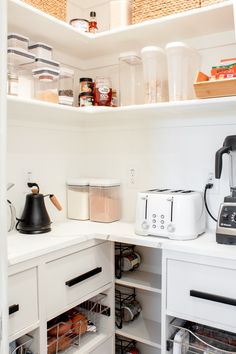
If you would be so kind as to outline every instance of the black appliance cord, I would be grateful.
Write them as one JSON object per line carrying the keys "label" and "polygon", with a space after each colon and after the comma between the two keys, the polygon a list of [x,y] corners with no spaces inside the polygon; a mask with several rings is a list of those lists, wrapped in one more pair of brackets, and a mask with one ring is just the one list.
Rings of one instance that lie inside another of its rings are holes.
{"label": "black appliance cord", "polygon": [[206,195],[207,195],[207,190],[212,188],[213,186],[213,184],[211,183],[209,183],[205,185],[204,196],[204,203],[207,211],[210,217],[216,222],[217,222],[217,220],[211,213],[208,207]]}

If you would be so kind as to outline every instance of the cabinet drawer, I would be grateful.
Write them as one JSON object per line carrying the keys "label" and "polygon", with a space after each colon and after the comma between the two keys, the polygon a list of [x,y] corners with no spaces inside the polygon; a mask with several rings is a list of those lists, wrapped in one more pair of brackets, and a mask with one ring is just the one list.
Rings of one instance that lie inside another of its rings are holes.
{"label": "cabinet drawer", "polygon": [[236,289],[235,284],[236,274],[236,270],[229,269],[174,260],[168,260],[167,271],[167,311],[170,313],[187,315],[187,319],[198,320],[200,319],[236,328]]}
{"label": "cabinet drawer", "polygon": [[47,300],[46,298],[47,314],[48,318],[58,312],[64,309],[69,305],[77,301],[84,296],[112,281],[112,270],[111,247],[110,243],[106,242],[70,255],[51,262],[46,265],[46,284]]}
{"label": "cabinet drawer", "polygon": [[36,268],[34,268],[29,270],[9,276],[8,280],[9,284],[9,335],[12,335],[17,332],[32,325],[38,321],[38,311],[37,288],[37,277]]}

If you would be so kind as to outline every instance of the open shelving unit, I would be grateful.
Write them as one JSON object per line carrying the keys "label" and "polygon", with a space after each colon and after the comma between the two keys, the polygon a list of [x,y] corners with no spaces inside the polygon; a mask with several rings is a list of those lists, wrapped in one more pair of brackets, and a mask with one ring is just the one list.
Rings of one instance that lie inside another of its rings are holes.
{"label": "open shelving unit", "polygon": [[[8,105],[9,121],[13,120],[19,122],[44,123],[68,126],[80,126],[85,124],[89,124],[104,120],[106,123],[114,121],[125,122],[143,120],[146,122],[154,120],[158,123],[166,125],[176,125],[174,124],[195,126],[204,125],[227,124],[235,124],[236,97],[228,97],[199,100],[191,100],[171,102],[167,102],[152,104],[146,104],[121,107],[69,107],[61,105],[34,100],[11,96],[8,96]],[[35,115],[36,110],[40,110],[40,115]]]}
{"label": "open shelving unit", "polygon": [[120,279],[116,279],[115,283],[119,285],[128,286],[143,290],[150,291],[161,294],[162,290],[161,289],[161,275],[142,271],[136,271],[132,272],[127,272],[122,274],[122,278]]}
{"label": "open shelving unit", "polygon": [[160,323],[143,318],[141,316],[134,321],[134,322],[126,324],[124,323],[122,329],[116,329],[116,334],[132,339],[137,341],[151,346],[155,348],[161,349],[161,325]]}
{"label": "open shelving unit", "polygon": [[[97,57],[115,53],[129,50],[133,47],[141,47],[147,44],[147,37],[150,43],[165,43],[181,39],[186,40],[195,37],[207,36],[213,34],[222,32],[235,31],[233,1],[227,1],[214,5],[192,10],[185,12],[129,26],[125,28],[102,32],[94,35],[81,33],[68,24],[52,17],[26,4],[19,0],[9,0],[9,28],[13,31],[18,31],[25,35],[31,34],[36,40],[47,41],[50,45],[67,52],[72,56],[87,60],[88,57]],[[40,31],[43,27],[44,31]]]}

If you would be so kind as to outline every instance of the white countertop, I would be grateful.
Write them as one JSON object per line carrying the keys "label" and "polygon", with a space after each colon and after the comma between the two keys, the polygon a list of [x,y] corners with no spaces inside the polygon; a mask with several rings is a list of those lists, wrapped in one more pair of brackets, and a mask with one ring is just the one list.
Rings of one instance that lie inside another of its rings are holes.
{"label": "white countertop", "polygon": [[55,251],[78,244],[95,238],[99,239],[129,243],[142,246],[185,252],[195,254],[218,257],[236,260],[236,246],[221,245],[217,244],[213,233],[206,233],[194,240],[188,241],[174,241],[161,237],[139,236],[134,233],[134,224],[121,222],[107,223],[99,223],[87,221],[76,221],[68,220],[68,221],[52,225],[52,231],[41,235],[27,235],[16,232],[8,234],[8,258],[9,266],[32,259],[46,254]]}

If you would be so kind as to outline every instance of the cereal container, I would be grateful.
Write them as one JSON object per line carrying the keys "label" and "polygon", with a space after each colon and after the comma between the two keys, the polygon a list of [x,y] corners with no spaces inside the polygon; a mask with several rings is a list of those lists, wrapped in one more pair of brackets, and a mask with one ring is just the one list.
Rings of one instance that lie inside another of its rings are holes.
{"label": "cereal container", "polygon": [[100,222],[111,222],[119,220],[121,215],[120,198],[120,181],[113,179],[95,179],[90,181],[90,220]]}

